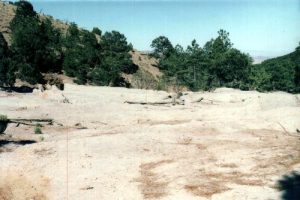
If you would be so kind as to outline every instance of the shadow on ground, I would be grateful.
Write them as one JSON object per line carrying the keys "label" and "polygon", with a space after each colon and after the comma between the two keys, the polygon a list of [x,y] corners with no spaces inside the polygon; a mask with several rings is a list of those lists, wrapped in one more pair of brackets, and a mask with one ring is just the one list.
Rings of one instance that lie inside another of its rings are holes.
{"label": "shadow on ground", "polygon": [[283,193],[282,194],[282,199],[285,200],[299,200],[300,198],[300,173],[294,172],[289,173],[291,174],[285,175],[278,181],[279,191],[280,189]]}
{"label": "shadow on ground", "polygon": [[0,148],[4,146],[9,144],[20,145],[26,145],[36,143],[36,141],[32,140],[20,140],[16,141],[10,140],[0,140]]}
{"label": "shadow on ground", "polygon": [[34,89],[33,87],[23,86],[19,86],[21,87],[0,87],[0,91],[1,90],[8,92],[12,92],[23,93],[32,93]]}

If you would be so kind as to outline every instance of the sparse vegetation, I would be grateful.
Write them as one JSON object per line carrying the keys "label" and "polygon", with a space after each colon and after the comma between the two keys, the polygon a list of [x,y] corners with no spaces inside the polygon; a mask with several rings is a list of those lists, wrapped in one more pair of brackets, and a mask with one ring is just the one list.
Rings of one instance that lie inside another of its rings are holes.
{"label": "sparse vegetation", "polygon": [[44,141],[45,139],[45,138],[41,136],[40,139],[40,141]]}
{"label": "sparse vegetation", "polygon": [[37,134],[43,134],[42,130],[42,126],[40,124],[36,124],[35,128],[34,129],[34,133]]}

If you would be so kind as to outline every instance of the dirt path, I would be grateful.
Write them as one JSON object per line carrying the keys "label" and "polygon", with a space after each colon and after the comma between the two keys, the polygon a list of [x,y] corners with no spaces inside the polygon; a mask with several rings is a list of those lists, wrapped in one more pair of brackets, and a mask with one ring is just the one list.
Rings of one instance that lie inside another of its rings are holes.
{"label": "dirt path", "polygon": [[[219,89],[212,93],[188,93],[184,95],[185,105],[165,106],[129,105],[124,101],[160,101],[169,95],[163,92],[117,88],[76,86],[67,84],[65,91],[50,90],[42,93],[36,91],[32,94],[8,94],[0,91],[0,111],[12,118],[52,118],[62,125],[46,126],[42,128],[43,135],[33,135],[33,127],[20,125],[18,128],[10,124],[5,135],[0,136],[0,200],[15,199],[61,200],[98,199],[120,199],[129,200],[152,199],[172,200],[179,199],[234,199],[238,200],[245,199],[280,199],[280,194],[275,188],[277,180],[284,174],[292,170],[300,170],[300,138],[295,129],[300,128],[300,108],[297,96],[279,92],[266,94],[254,92],[244,92],[228,89]],[[205,100],[199,103],[192,103],[201,97]],[[21,141],[34,141],[29,143]]]}

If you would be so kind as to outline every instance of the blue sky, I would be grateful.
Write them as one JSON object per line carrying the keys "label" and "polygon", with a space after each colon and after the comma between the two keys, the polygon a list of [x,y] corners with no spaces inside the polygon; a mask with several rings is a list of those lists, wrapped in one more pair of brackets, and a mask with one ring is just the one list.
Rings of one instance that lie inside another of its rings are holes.
{"label": "blue sky", "polygon": [[63,20],[76,23],[81,27],[88,29],[92,29],[92,27],[98,27],[104,31],[117,30],[125,34],[129,42],[133,44],[136,49],[143,50],[150,50],[151,41],[157,36],[164,35],[168,37],[174,45],[177,43],[185,47],[194,39],[202,46],[207,41],[216,36],[219,29],[225,29],[230,33],[230,37],[235,47],[254,56],[267,56],[271,57],[281,55],[293,51],[300,41],[300,0],[206,0],[178,1],[167,0],[163,1],[139,0],[132,1],[124,0],[116,0],[112,1],[106,0],[82,1],[66,0],[36,0],[32,2],[37,12],[42,12]]}

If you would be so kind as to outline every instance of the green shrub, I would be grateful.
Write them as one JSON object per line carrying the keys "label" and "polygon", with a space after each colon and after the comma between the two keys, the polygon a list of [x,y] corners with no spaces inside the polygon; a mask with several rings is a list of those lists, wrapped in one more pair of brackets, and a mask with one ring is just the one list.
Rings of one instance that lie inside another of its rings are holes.
{"label": "green shrub", "polygon": [[43,134],[42,131],[41,127],[43,127],[39,124],[38,123],[35,127],[34,132],[36,134]]}
{"label": "green shrub", "polygon": [[9,121],[6,115],[1,115],[0,113],[0,121],[5,122]]}

